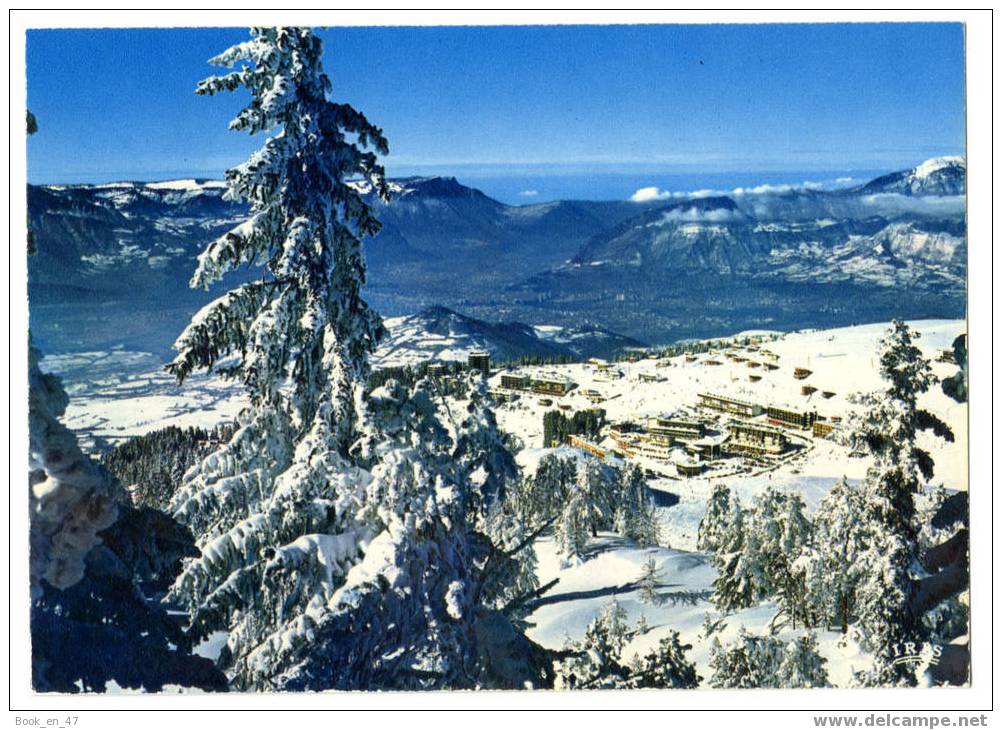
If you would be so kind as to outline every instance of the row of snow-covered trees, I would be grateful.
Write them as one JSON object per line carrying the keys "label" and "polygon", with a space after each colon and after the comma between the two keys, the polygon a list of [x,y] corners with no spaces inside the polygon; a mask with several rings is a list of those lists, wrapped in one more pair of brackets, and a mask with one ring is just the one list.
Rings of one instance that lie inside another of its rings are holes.
{"label": "row of snow-covered trees", "polygon": [[232,424],[222,424],[210,429],[190,428],[184,429],[172,426],[133,438],[115,447],[101,457],[101,463],[130,490],[130,497],[136,505],[151,507],[162,511],[166,510],[183,476],[187,470],[233,434]]}
{"label": "row of snow-covered trees", "polygon": [[560,410],[547,411],[543,417],[543,447],[559,446],[565,443],[570,435],[582,435],[589,439],[596,440],[600,438],[602,428],[606,421],[606,413],[604,409],[596,408],[577,411],[570,417],[565,416]]}
{"label": "row of snow-covered trees", "polygon": [[719,575],[714,583],[713,603],[725,614],[772,598],[778,607],[777,621],[800,627],[840,626],[845,633],[853,627],[875,660],[873,670],[857,678],[864,683],[878,686],[915,683],[914,666],[895,660],[908,642],[920,647],[924,641],[948,641],[966,632],[965,621],[942,621],[942,615],[964,616],[958,595],[967,586],[966,535],[962,518],[933,529],[930,524],[944,497],[923,491],[933,472],[933,460],[918,444],[917,434],[924,429],[950,441],[954,436],[941,420],[918,406],[918,397],[934,383],[930,366],[914,343],[915,335],[903,322],[894,322],[882,343],[881,372],[888,384],[885,391],[858,398],[859,408],[850,425],[848,438],[855,449],[868,452],[874,462],[861,484],[841,479],[822,501],[813,517],[807,518],[802,498],[769,488],[745,508],[724,485],[715,488],[699,530],[699,548],[711,553]]}
{"label": "row of snow-covered trees", "polygon": [[523,480],[512,496],[512,509],[529,529],[552,526],[558,547],[566,561],[582,560],[586,555],[588,543],[601,530],[612,530],[642,546],[658,545],[659,525],[655,507],[648,492],[643,472],[635,465],[617,469],[592,458],[580,459],[549,454],[541,459],[534,475]]}

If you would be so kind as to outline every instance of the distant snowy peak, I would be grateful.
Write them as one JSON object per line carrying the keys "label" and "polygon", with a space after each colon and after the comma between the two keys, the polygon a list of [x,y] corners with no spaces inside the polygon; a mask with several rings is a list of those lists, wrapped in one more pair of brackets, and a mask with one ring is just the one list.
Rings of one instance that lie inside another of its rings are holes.
{"label": "distant snowy peak", "polygon": [[944,156],[927,160],[911,169],[888,174],[877,178],[855,190],[863,194],[884,193],[894,193],[915,196],[937,195],[935,196],[964,195],[966,191],[966,160],[959,156]]}
{"label": "distant snowy peak", "polygon": [[939,172],[945,170],[952,168],[959,168],[966,173],[966,160],[961,156],[944,156],[929,159],[914,168],[913,173],[916,178],[921,179],[926,179]]}
{"label": "distant snowy peak", "polygon": [[510,360],[522,357],[576,358],[592,356],[607,356],[630,348],[643,347],[643,343],[606,330],[584,326],[571,328],[543,326],[532,327],[518,322],[491,323],[461,314],[442,306],[432,306],[416,314],[385,319],[387,334],[371,361],[376,368],[416,364],[428,361],[465,361],[472,351],[487,351],[497,360]]}
{"label": "distant snowy peak", "polygon": [[[410,197],[437,198],[488,198],[479,190],[463,185],[455,177],[433,176],[415,176],[411,177],[386,179],[386,184],[392,199],[398,200]],[[364,196],[374,195],[374,186],[367,180],[356,180],[348,184]]]}
{"label": "distant snowy peak", "polygon": [[41,186],[51,190],[65,190],[69,189],[82,190],[141,190],[199,192],[207,190],[224,190],[227,186],[226,181],[188,178],[182,179],[147,182],[131,181],[120,181],[104,183]]}

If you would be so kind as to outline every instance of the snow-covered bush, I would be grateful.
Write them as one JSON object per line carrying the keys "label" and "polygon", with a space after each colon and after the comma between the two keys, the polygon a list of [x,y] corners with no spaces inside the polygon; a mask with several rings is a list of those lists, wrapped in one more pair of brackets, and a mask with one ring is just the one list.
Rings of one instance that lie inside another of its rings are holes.
{"label": "snow-covered bush", "polygon": [[710,665],[713,672],[709,681],[713,688],[796,688],[829,686],[825,659],[818,654],[816,636],[809,634],[787,642],[771,636],[752,636],[742,627],[736,640],[723,646],[715,637],[711,648]]}
{"label": "snow-covered bush", "polygon": [[628,629],[625,610],[615,601],[606,607],[588,626],[582,641],[569,643],[565,650],[570,656],[556,664],[556,688],[568,689],[696,688],[700,680],[693,664],[686,659],[685,652],[692,647],[680,643],[678,632],[672,631],[645,654],[626,659],[623,652],[632,636]]}

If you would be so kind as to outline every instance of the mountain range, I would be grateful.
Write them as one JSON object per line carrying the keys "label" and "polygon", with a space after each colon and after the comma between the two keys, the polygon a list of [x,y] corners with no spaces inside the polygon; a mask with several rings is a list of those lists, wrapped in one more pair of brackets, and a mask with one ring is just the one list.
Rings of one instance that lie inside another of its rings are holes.
{"label": "mountain range", "polygon": [[[855,187],[834,190],[766,186],[641,201],[564,201],[518,206],[506,205],[448,176],[390,180],[392,198],[387,204],[359,183],[384,227],[365,247],[369,272],[365,296],[384,316],[422,315],[434,327],[446,311],[471,321],[521,323],[527,329],[542,325],[609,335],[651,344],[762,327],[779,329],[908,318],[964,316],[966,303],[966,166],[962,158],[938,158]],[[97,185],[28,186],[28,215],[39,253],[29,259],[29,291],[32,334],[43,348],[59,351],[125,346],[164,354],[193,311],[233,283],[255,276],[254,269],[244,269],[210,293],[187,289],[199,250],[248,215],[245,205],[225,199],[223,182],[183,180],[152,183],[128,182]],[[582,337],[588,355],[608,347],[604,337]],[[535,352],[545,354],[547,340],[536,336]]]}
{"label": "mountain range", "polygon": [[450,361],[465,361],[472,351],[488,351],[495,361],[514,360],[523,357],[564,358],[576,360],[589,356],[608,357],[627,350],[644,347],[644,343],[600,328],[584,327],[532,326],[517,322],[490,323],[463,315],[441,306],[432,306],[416,314],[385,319],[387,334],[371,360],[374,367],[416,364],[427,360]]}

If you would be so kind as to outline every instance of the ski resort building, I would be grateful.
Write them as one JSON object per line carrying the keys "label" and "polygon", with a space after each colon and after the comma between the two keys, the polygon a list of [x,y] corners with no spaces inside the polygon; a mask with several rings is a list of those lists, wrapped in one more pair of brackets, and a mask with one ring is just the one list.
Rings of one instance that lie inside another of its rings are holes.
{"label": "ski resort building", "polygon": [[512,390],[529,390],[533,381],[527,376],[507,374],[503,374],[501,377],[501,387]]}
{"label": "ski resort building", "polygon": [[490,356],[488,352],[484,351],[475,351],[468,354],[468,365],[471,370],[479,370],[487,378],[490,373]]}
{"label": "ski resort building", "polygon": [[705,468],[704,464],[694,461],[683,461],[675,464],[676,470],[679,476],[684,477],[695,477],[701,475]]}
{"label": "ski resort building", "polygon": [[775,406],[769,406],[766,411],[769,423],[778,426],[794,427],[800,429],[810,429],[818,418],[817,412],[813,411],[802,411]]}
{"label": "ski resort building", "polygon": [[520,396],[519,393],[503,389],[491,389],[490,394],[494,400],[498,403],[514,402],[519,400]]}
{"label": "ski resort building", "polygon": [[542,379],[533,379],[531,382],[531,387],[533,391],[539,394],[561,396],[565,395],[577,385],[572,381],[560,379],[550,379],[544,378]]}
{"label": "ski resort building", "polygon": [[746,423],[733,422],[729,426],[730,438],[726,443],[726,450],[731,452],[744,453],[755,455],[777,455],[783,453],[789,444],[786,436],[781,430],[768,426]]}
{"label": "ski resort building", "polygon": [[576,435],[568,435],[568,444],[573,447],[578,448],[592,454],[600,459],[605,459],[607,452],[606,450],[588,440]]}
{"label": "ski resort building", "polygon": [[670,441],[676,439],[693,440],[703,437],[705,433],[705,428],[702,423],[692,420],[661,417],[653,417],[648,419],[646,425],[647,431],[653,441],[667,437]]}
{"label": "ski resort building", "polygon": [[718,436],[700,439],[689,444],[686,447],[687,452],[695,459],[702,462],[709,461],[713,461],[720,458],[723,454],[723,444],[727,441],[727,436]]}
{"label": "ski resort building", "polygon": [[698,396],[700,400],[699,405],[706,408],[736,415],[747,417],[754,417],[763,413],[763,408],[759,405],[737,399],[705,393],[700,393]]}
{"label": "ski resort building", "polygon": [[816,421],[813,425],[812,433],[815,438],[825,438],[833,432],[834,427],[831,423],[819,421]]}
{"label": "ski resort building", "polygon": [[621,422],[611,425],[608,432],[615,445],[613,449],[616,453],[629,458],[636,458],[640,456],[666,462],[671,460],[671,449],[673,442],[670,437],[665,437],[655,440],[642,428],[633,422]]}

